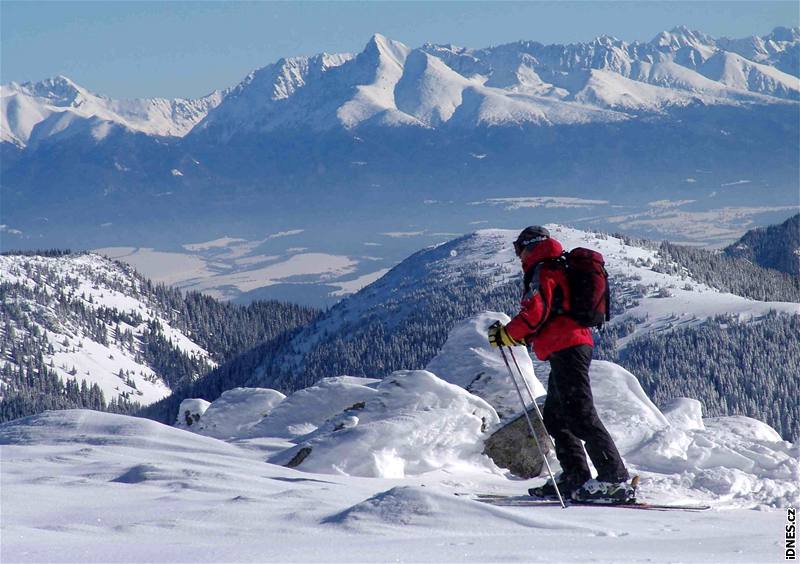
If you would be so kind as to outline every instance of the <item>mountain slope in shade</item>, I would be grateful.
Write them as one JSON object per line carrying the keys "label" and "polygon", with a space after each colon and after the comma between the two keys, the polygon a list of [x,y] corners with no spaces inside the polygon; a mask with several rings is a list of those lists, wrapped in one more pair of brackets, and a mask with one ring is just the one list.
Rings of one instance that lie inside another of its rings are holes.
{"label": "mountain slope in shade", "polygon": [[800,276],[800,214],[796,214],[781,224],[750,230],[735,243],[727,247],[724,251],[729,256],[747,259],[761,266]]}

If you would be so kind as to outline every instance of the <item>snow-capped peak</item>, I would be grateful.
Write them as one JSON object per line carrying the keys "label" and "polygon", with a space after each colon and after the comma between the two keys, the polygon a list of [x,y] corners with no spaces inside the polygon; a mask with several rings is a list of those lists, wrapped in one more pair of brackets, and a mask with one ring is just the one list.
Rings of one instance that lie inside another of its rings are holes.
{"label": "snow-capped peak", "polygon": [[[379,279],[355,294],[344,299],[296,336],[278,362],[299,372],[304,369],[308,351],[323,346],[330,335],[335,335],[344,327],[357,327],[362,319],[380,320],[387,326],[396,326],[433,307],[432,296],[453,281],[475,276],[479,277],[481,291],[489,292],[509,283],[513,284],[522,276],[519,261],[514,255],[512,242],[519,232],[500,229],[483,229],[411,255]],[[772,310],[794,313],[798,310],[797,304],[774,302],[760,302],[721,292],[693,279],[689,273],[665,274],[673,265],[666,263],[657,251],[632,245],[618,238],[553,224],[546,225],[553,237],[560,241],[565,249],[584,247],[595,249],[604,255],[609,275],[619,286],[613,291],[624,313],[614,317],[611,324],[632,321],[636,326],[630,337],[667,330],[679,320],[681,325],[693,325],[718,315],[735,313],[744,319],[760,316]],[[640,295],[634,299],[622,298],[630,295]]]}
{"label": "snow-capped peak", "polygon": [[797,26],[789,28],[780,26],[774,28],[770,34],[764,37],[765,40],[770,41],[793,43],[800,41],[800,26]]}
{"label": "snow-capped peak", "polygon": [[714,47],[714,39],[707,35],[701,32],[692,30],[684,25],[674,27],[669,31],[660,32],[651,42],[651,43],[660,47],[667,47],[673,49],[679,49],[685,47]]}
{"label": "snow-capped peak", "polygon": [[380,57],[386,57],[400,67],[404,66],[406,58],[411,51],[410,48],[401,42],[392,40],[376,32],[367,43],[363,52],[365,55],[376,55]]}
{"label": "snow-capped peak", "polygon": [[[183,136],[212,108],[219,104],[225,96],[225,92],[215,91],[204,97],[196,100],[180,99],[169,100],[161,98],[146,99],[116,100],[93,93],[65,76],[59,75],[38,82],[10,83],[0,89],[2,100],[2,113],[0,123],[0,140],[10,142],[22,147],[26,146],[34,135],[38,141],[48,136],[48,131],[61,130],[53,127],[50,118],[63,124],[69,122],[72,127],[93,128],[98,121],[107,122],[106,129],[112,124],[120,125],[131,130],[159,136]],[[41,126],[39,135],[33,134],[37,126]]]}
{"label": "snow-capped peak", "polygon": [[20,85],[11,82],[10,88],[23,92],[31,96],[48,100],[53,105],[62,107],[69,106],[77,106],[83,101],[82,96],[95,96],[86,90],[67,77],[62,75],[55,76],[35,83],[31,82],[27,82]]}

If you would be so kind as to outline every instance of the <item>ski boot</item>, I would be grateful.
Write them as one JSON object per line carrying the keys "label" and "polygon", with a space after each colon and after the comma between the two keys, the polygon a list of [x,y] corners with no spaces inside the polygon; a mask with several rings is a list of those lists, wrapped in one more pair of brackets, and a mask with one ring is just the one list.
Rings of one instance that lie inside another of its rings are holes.
{"label": "ski boot", "polygon": [[611,482],[599,481],[595,479],[590,479],[571,493],[571,499],[576,502],[581,503],[616,504],[631,504],[636,502],[636,487],[638,480],[634,479],[631,483],[625,482]]}
{"label": "ski boot", "polygon": [[[558,495],[552,478],[549,478],[544,485],[530,488],[527,493],[532,497],[543,499],[558,499]],[[572,492],[580,486],[584,482],[567,479],[559,479],[557,482],[559,490],[564,499],[569,499]]]}

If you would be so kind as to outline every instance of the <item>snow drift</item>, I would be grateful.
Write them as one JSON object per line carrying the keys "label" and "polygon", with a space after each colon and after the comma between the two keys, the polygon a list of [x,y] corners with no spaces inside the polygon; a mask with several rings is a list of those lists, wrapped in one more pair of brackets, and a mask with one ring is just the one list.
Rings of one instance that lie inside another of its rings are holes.
{"label": "snow drift", "polygon": [[453,471],[470,467],[478,467],[490,472],[495,470],[490,461],[481,454],[487,429],[498,421],[496,413],[489,404],[459,387],[445,382],[428,371],[397,371],[379,383],[374,395],[356,409],[341,414],[322,429],[307,436],[301,444],[271,457],[270,462],[287,465],[303,448],[311,448],[311,452],[299,466],[302,471],[393,478],[420,474],[443,468]]}
{"label": "snow drift", "polygon": [[287,396],[275,390],[259,388],[235,388],[226,391],[217,399],[209,405],[202,415],[197,429],[199,433],[221,439],[235,438],[246,434]]}
{"label": "snow drift", "polygon": [[[498,350],[490,347],[487,342],[487,332],[489,325],[498,320],[505,324],[511,320],[506,314],[495,312],[486,312],[456,324],[449,334],[448,338],[440,353],[427,364],[426,369],[446,381],[459,386],[483,399],[493,406],[501,419],[507,419],[521,413],[520,401],[511,381],[508,371]],[[534,396],[539,397],[546,391],[536,377],[531,359],[524,347],[514,347],[514,353],[524,377]],[[522,392],[527,405],[530,401],[523,387]]]}
{"label": "snow drift", "polygon": [[174,426],[183,429],[189,429],[194,426],[192,430],[196,431],[199,427],[199,420],[212,403],[202,399],[190,398],[182,401],[180,405]]}
{"label": "snow drift", "polygon": [[313,386],[293,393],[280,403],[265,417],[251,428],[247,436],[281,437],[291,439],[303,436],[314,431],[327,420],[371,398],[376,392],[374,387],[380,380],[345,376],[322,379]]}

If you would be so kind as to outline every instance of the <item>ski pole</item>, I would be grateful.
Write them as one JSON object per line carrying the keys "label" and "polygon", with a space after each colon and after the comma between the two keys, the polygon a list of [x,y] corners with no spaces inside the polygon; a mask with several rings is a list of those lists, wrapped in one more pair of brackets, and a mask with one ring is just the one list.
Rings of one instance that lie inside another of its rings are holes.
{"label": "ski pole", "polygon": [[[551,479],[552,479],[557,495],[562,508],[566,509],[566,505],[559,490],[556,480],[548,461],[545,453],[541,447],[534,427],[528,414],[528,410],[519,386],[514,375],[502,345],[499,348],[510,377],[514,385],[522,405],[524,415],[537,448],[544,461]],[[538,407],[534,401],[536,407],[538,413]]]}
{"label": "ski pole", "polygon": [[[543,416],[528,384],[522,373],[521,369],[518,363],[511,347],[509,347],[509,352],[519,375],[535,408],[536,413],[541,424],[544,426]],[[551,448],[555,453],[555,446],[548,432],[546,434],[547,440]]]}

